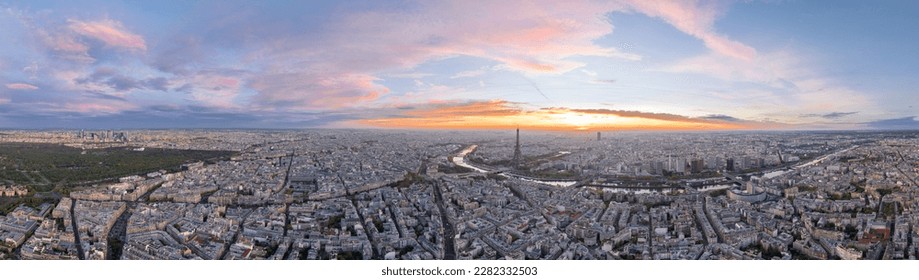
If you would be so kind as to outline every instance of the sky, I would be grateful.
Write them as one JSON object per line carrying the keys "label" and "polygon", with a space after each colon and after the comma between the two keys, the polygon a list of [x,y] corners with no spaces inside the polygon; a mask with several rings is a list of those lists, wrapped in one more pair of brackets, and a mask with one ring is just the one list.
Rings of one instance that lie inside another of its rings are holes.
{"label": "sky", "polygon": [[478,1],[0,1],[0,128],[313,128],[506,129],[515,127],[544,130],[724,130],[919,129],[919,1],[904,1]]}

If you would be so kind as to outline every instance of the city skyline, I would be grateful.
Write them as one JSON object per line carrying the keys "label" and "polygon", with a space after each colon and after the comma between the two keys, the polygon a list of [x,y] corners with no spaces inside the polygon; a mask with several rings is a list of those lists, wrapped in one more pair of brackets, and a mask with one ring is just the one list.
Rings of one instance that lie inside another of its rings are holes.
{"label": "city skyline", "polygon": [[618,133],[567,137],[559,134],[482,131],[411,131],[342,129],[279,130],[24,130],[0,132],[0,260],[244,260],[605,260],[881,260],[916,259],[919,254],[918,174],[919,168],[919,131],[740,132],[720,133]]}
{"label": "city skyline", "polygon": [[875,3],[840,1],[829,7],[821,3],[788,1],[692,1],[652,2],[624,1],[534,2],[292,2],[288,3],[41,1],[0,3],[0,35],[6,39],[0,50],[0,128],[356,128],[586,130],[750,130],[919,129],[916,93],[919,88],[919,41],[910,33],[919,9],[914,1]]}

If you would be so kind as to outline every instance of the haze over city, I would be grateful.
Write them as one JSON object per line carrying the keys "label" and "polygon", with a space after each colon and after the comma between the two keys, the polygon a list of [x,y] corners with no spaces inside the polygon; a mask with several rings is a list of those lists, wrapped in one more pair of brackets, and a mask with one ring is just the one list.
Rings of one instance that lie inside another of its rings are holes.
{"label": "haze over city", "polygon": [[795,1],[373,1],[211,2],[28,1],[0,3],[0,110],[0,128],[391,128],[597,130],[918,129],[919,39],[914,35],[919,9],[915,1],[889,1],[881,5],[860,1],[834,1],[831,7],[819,2]]}

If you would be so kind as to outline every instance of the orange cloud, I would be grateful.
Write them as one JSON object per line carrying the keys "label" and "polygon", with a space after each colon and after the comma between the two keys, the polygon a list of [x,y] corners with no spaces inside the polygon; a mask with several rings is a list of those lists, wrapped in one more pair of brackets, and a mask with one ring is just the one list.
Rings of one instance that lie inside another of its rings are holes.
{"label": "orange cloud", "polygon": [[87,22],[75,20],[70,20],[69,28],[78,34],[99,40],[110,46],[139,50],[146,50],[146,44],[144,39],[140,36],[125,30],[121,23],[113,20],[104,20],[91,22]]}
{"label": "orange cloud", "polygon": [[709,118],[697,118],[668,114],[602,109],[545,108],[529,110],[521,108],[521,104],[500,100],[494,100],[452,104],[445,104],[419,109],[411,109],[401,116],[359,120],[351,123],[361,126],[392,128],[437,129],[507,129],[516,127],[540,130],[736,130],[778,128],[781,124],[770,124],[738,120],[734,121]]}
{"label": "orange cloud", "polygon": [[442,104],[430,109],[425,109],[408,112],[410,116],[426,118],[438,118],[442,117],[447,118],[459,116],[500,117],[508,117],[521,114],[523,111],[514,107],[514,103],[501,100],[494,100],[490,101],[473,102],[462,104]]}

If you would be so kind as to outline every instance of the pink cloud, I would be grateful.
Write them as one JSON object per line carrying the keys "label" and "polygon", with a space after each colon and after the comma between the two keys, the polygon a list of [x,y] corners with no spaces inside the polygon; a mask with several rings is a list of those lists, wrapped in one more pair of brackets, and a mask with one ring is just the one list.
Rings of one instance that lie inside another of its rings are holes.
{"label": "pink cloud", "polygon": [[753,59],[756,55],[756,50],[749,46],[732,40],[714,31],[714,21],[718,17],[720,10],[715,2],[702,4],[698,1],[693,0],[673,1],[649,1],[633,0],[628,4],[637,11],[652,17],[660,18],[681,31],[702,40],[708,48],[722,55],[747,60]]}
{"label": "pink cloud", "polygon": [[144,38],[125,30],[121,23],[113,20],[106,19],[104,20],[88,22],[76,20],[69,20],[69,28],[73,31],[81,35],[96,39],[103,42],[109,46],[143,51],[146,50],[146,44]]}
{"label": "pink cloud", "polygon": [[779,86],[781,81],[804,75],[806,65],[802,64],[797,56],[787,52],[774,52],[762,54],[752,60],[732,60],[716,54],[707,54],[679,60],[672,64],[659,69],[666,72],[679,72],[704,74],[725,80],[764,83]]}
{"label": "pink cloud", "polygon": [[360,103],[372,101],[389,92],[388,88],[375,83],[378,79],[370,75],[356,74],[347,74],[283,73],[260,76],[251,80],[248,86],[258,91],[257,102],[266,105],[271,108],[279,107],[284,108],[311,109],[339,108],[356,105]]}
{"label": "pink cloud", "polygon": [[62,33],[51,35],[43,32],[39,35],[43,40],[45,45],[53,51],[54,51],[56,56],[72,61],[84,63],[90,63],[95,62],[95,59],[89,55],[89,46],[79,40],[76,35],[69,32],[67,33]]}
{"label": "pink cloud", "polygon": [[130,102],[122,100],[106,99],[92,99],[79,97],[65,101],[58,101],[44,105],[37,111],[59,112],[79,113],[92,116],[116,114],[121,112],[138,109],[138,106]]}
{"label": "pink cloud", "polygon": [[54,38],[49,38],[51,47],[55,50],[60,51],[75,53],[86,53],[89,49],[89,47],[83,43],[78,41],[75,37],[67,35],[62,35]]}
{"label": "pink cloud", "polygon": [[762,53],[750,60],[737,60],[714,54],[708,54],[681,60],[656,70],[666,72],[704,75],[730,82],[756,83],[768,88],[766,90],[752,89],[715,95],[720,99],[734,103],[750,116],[771,114],[782,122],[794,123],[801,120],[797,116],[808,113],[830,111],[858,111],[863,115],[883,112],[869,93],[855,91],[844,86],[832,79],[813,70],[808,66],[813,64],[796,54],[786,51]]}
{"label": "pink cloud", "polygon": [[[615,29],[607,18],[610,12],[638,11],[651,17],[659,17],[681,31],[698,38],[717,54],[744,60],[752,59],[757,54],[753,48],[732,40],[714,31],[713,25],[720,7],[689,1],[662,2],[624,0],[616,2],[596,1],[424,1],[413,3],[411,9],[366,11],[345,15],[330,25],[320,44],[306,43],[301,48],[289,38],[282,38],[267,43],[265,47],[251,55],[251,61],[281,61],[264,67],[268,73],[254,78],[249,85],[259,93],[255,100],[264,104],[298,104],[302,107],[338,106],[371,100],[389,91],[373,82],[379,73],[409,69],[425,62],[459,56],[479,57],[499,62],[503,69],[539,74],[565,73],[583,66],[575,57],[590,56],[607,57],[639,61],[642,56],[595,44],[595,40],[612,33]],[[455,77],[475,76],[479,72],[463,72]]]}
{"label": "pink cloud", "polygon": [[187,84],[191,85],[191,89],[189,89],[189,93],[194,100],[204,105],[224,109],[229,109],[238,108],[237,98],[239,95],[242,87],[242,83],[239,78],[215,73],[199,73],[183,81]]}
{"label": "pink cloud", "polygon": [[[613,27],[605,18],[606,13],[617,8],[617,4],[586,1],[573,3],[516,1],[471,1],[435,2],[422,1],[415,4],[418,9],[398,10],[375,10],[344,15],[339,21],[330,24],[321,44],[313,42],[292,42],[290,38],[281,38],[268,43],[260,50],[250,55],[249,59],[255,63],[269,61],[263,68],[265,74],[257,74],[246,84],[259,93],[252,99],[261,105],[282,105],[305,108],[350,106],[373,101],[389,92],[389,89],[377,83],[379,73],[409,69],[425,62],[459,56],[479,57],[500,62],[503,69],[532,73],[564,73],[584,65],[572,57],[579,56],[615,57],[636,61],[640,56],[596,45],[594,40],[613,31]],[[470,71],[457,77],[474,76]]]}
{"label": "pink cloud", "polygon": [[[483,1],[458,1],[454,2],[421,2],[417,11],[408,12],[374,11],[355,14],[345,17],[342,24],[334,27],[336,34],[348,34],[336,40],[343,48],[334,50],[356,55],[362,60],[354,62],[379,62],[389,64],[380,66],[412,66],[428,60],[460,55],[479,57],[500,61],[513,70],[540,73],[562,73],[580,67],[582,63],[572,60],[572,56],[594,56],[617,57],[634,60],[641,56],[625,53],[616,49],[595,45],[594,40],[613,31],[612,25],[604,19],[606,13],[616,8],[616,4],[588,2],[579,2]],[[381,57],[377,58],[363,59],[368,56]]]}
{"label": "pink cloud", "polygon": [[91,62],[95,61],[88,53],[89,47],[83,42],[79,40],[78,35],[68,28],[63,28],[56,22],[52,23],[45,13],[31,14],[21,10],[7,9],[6,11],[14,16],[21,23],[20,27],[24,28],[23,33],[29,35],[39,43],[43,49],[37,51],[46,51],[53,52],[55,57],[63,58],[71,61],[92,63]]}
{"label": "pink cloud", "polygon": [[482,69],[474,70],[464,71],[457,73],[450,77],[451,79],[464,78],[470,78],[477,77],[483,75],[488,72],[489,69],[485,68],[480,68]]}
{"label": "pink cloud", "polygon": [[30,84],[24,83],[9,83],[5,85],[8,89],[15,90],[28,90],[28,91],[40,89],[38,87]]}
{"label": "pink cloud", "polygon": [[74,70],[66,69],[55,69],[49,72],[49,76],[55,79],[58,83],[55,88],[73,92],[87,92],[100,93],[104,95],[121,98],[125,97],[129,91],[125,90],[119,90],[104,81],[97,81],[90,78],[102,69],[107,69],[106,71],[113,73],[117,70],[113,68],[107,68],[101,67],[93,71],[93,69],[78,69]]}
{"label": "pink cloud", "polygon": [[69,103],[64,105],[64,107],[67,111],[84,113],[95,114],[105,114],[114,113],[122,111],[122,108],[109,104],[87,103]]}

